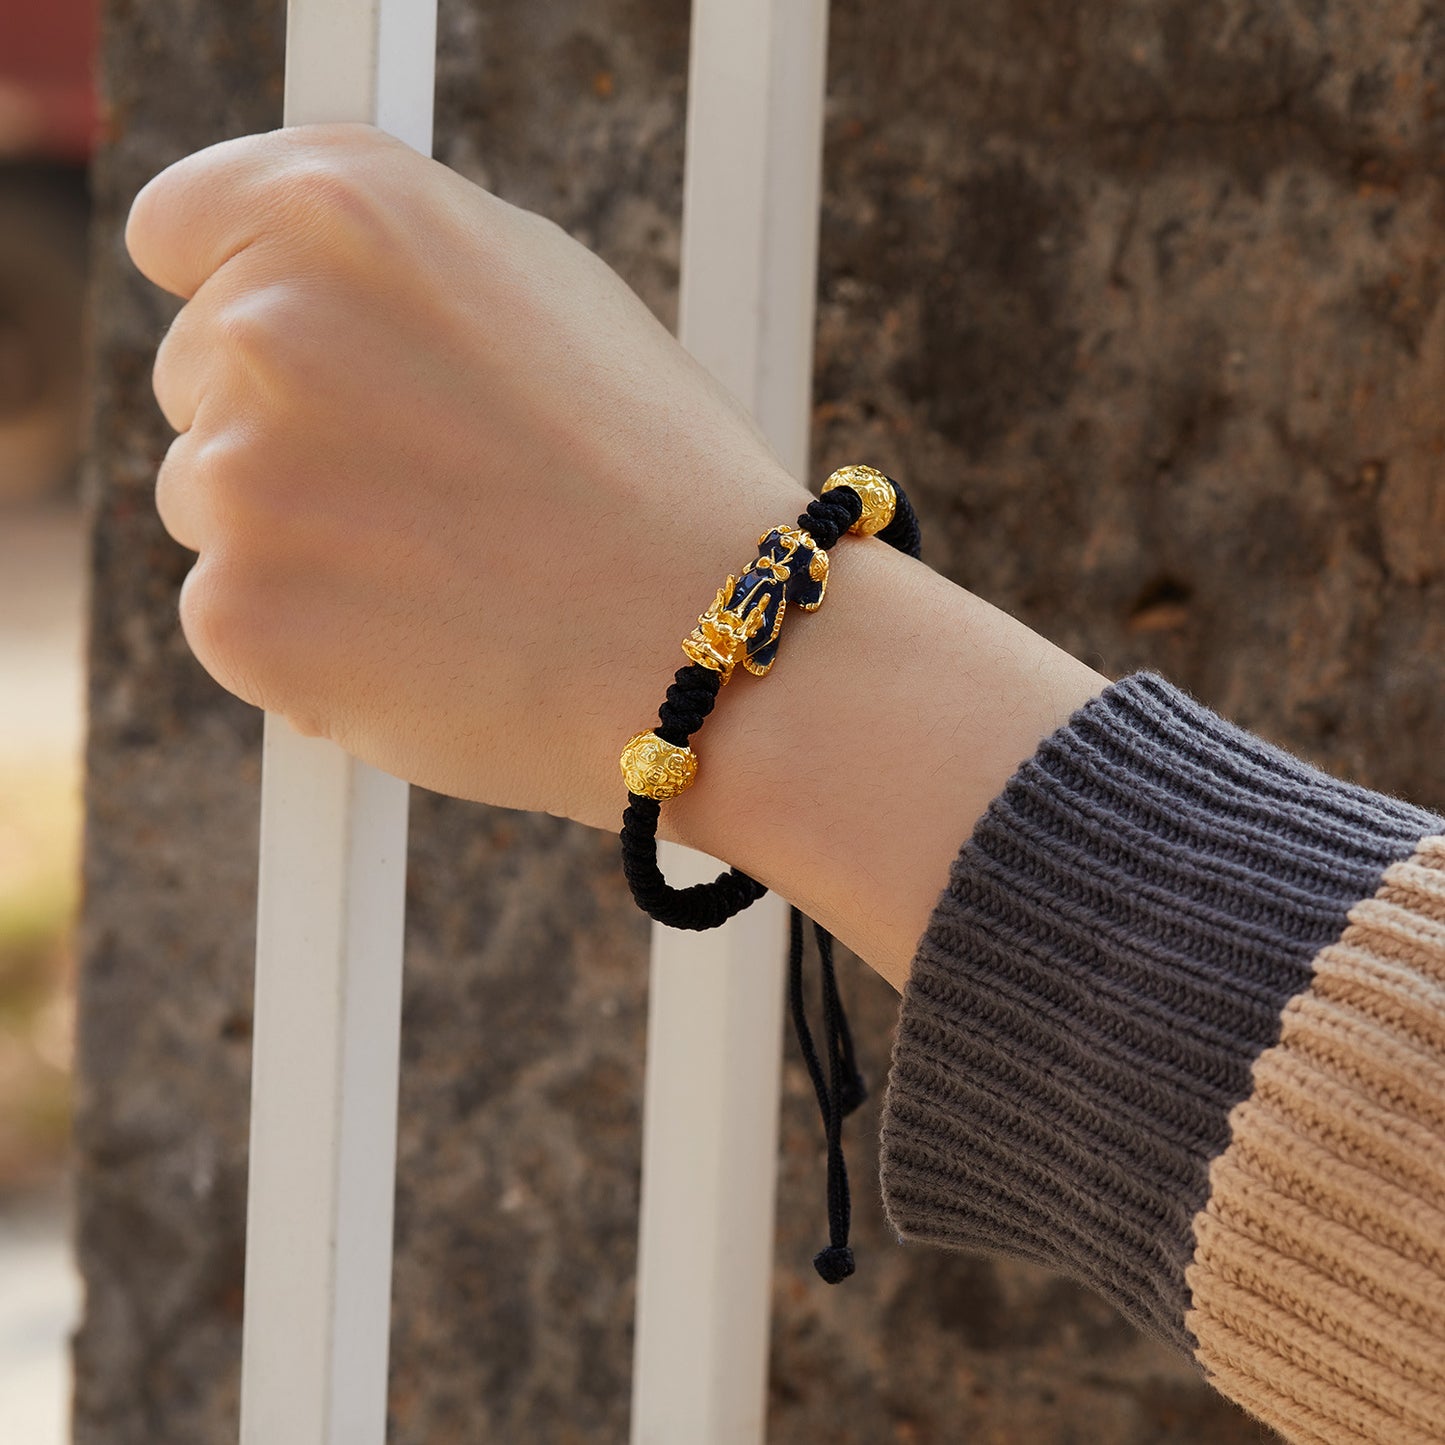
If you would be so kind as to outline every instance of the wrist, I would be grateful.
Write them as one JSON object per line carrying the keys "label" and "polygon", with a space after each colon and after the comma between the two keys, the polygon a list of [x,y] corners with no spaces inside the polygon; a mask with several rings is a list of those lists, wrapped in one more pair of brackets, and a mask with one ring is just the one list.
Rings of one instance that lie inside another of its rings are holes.
{"label": "wrist", "polygon": [[765,680],[737,673],[698,739],[698,783],[662,808],[660,833],[740,867],[813,917],[900,988],[954,857],[987,806],[1039,743],[1109,682],[1016,620],[876,540],[849,537],[833,549],[829,592],[823,608],[789,626],[776,668]]}

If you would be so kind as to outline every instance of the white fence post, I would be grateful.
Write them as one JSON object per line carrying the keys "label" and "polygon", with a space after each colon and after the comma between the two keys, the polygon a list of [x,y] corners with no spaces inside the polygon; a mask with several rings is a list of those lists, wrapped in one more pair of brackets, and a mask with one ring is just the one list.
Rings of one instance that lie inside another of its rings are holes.
{"label": "white fence post", "polygon": [[[385,1436],[408,788],[323,741],[301,737],[280,717],[267,715],[264,741],[247,1246],[240,1434],[244,1445],[382,1445]],[[289,0],[284,123],[366,121],[382,127],[427,155],[431,153],[436,0]]]}
{"label": "white fence post", "polygon": [[[632,1433],[633,1445],[756,1445],[764,1437],[785,942],[782,903],[769,896],[715,934],[694,934],[656,927],[653,935]],[[807,470],[828,0],[693,0],[679,332],[683,343],[750,408],[785,464],[802,478]],[[718,864],[664,844],[662,867],[678,883],[714,876]],[[753,538],[740,535],[739,566]]]}
{"label": "white fence post", "polygon": [[[241,1435],[244,1445],[382,1445],[385,1426],[407,787],[268,716],[265,737]],[[768,899],[715,936],[654,931],[633,1436],[638,1445],[748,1445],[763,1439],[782,1005],[782,905]],[[806,472],[827,0],[696,0],[694,9],[680,330],[684,343],[752,409],[781,457],[799,476]],[[367,120],[430,152],[435,0],[289,0],[285,123]],[[664,847],[664,865],[676,876],[703,871],[698,856]]]}

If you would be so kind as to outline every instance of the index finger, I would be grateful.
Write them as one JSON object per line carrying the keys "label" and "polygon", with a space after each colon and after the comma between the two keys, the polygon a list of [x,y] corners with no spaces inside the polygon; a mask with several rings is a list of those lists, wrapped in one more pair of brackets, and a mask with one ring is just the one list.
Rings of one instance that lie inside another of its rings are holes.
{"label": "index finger", "polygon": [[368,125],[347,124],[287,128],[221,142],[175,162],[145,185],[133,200],[125,230],[125,242],[136,267],[153,283],[188,300],[215,271],[276,226],[288,207],[325,177],[328,153],[380,134]]}

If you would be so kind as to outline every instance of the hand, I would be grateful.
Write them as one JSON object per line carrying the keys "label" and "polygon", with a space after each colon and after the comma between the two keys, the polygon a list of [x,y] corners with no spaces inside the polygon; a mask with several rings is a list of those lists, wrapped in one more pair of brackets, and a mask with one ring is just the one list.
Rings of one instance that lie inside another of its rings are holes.
{"label": "hand", "polygon": [[695,363],[607,266],[548,221],[506,204],[370,126],[299,127],[222,143],[171,166],[137,195],[125,235],[137,267],[186,302],[156,355],[155,396],[177,435],[159,472],[156,506],[170,535],[200,555],[181,590],[180,621],[195,655],[221,686],[389,772],[445,793],[616,826],[625,798],[616,758],[629,735],[650,725],[681,654],[677,644],[761,531],[800,512],[808,494],[785,473],[742,408]]}

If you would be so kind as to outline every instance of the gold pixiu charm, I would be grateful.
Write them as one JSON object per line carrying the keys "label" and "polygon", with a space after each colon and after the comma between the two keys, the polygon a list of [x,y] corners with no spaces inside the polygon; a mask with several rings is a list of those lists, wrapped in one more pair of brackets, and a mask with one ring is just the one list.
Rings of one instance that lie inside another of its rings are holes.
{"label": "gold pixiu charm", "polygon": [[728,600],[737,591],[737,579],[729,575],[706,612],[700,616],[698,625],[682,642],[682,649],[690,660],[721,674],[724,683],[730,680],[732,670],[743,654],[747,644],[765,625],[767,613],[760,602],[749,613],[727,607]]}
{"label": "gold pixiu charm", "polygon": [[739,577],[729,577],[696,627],[681,643],[688,660],[720,673],[725,684],[738,662],[755,675],[766,675],[776,657],[781,626],[789,601],[810,612],[821,605],[827,587],[828,555],[807,532],[796,526],[779,526],[759,537],[760,554]]}

